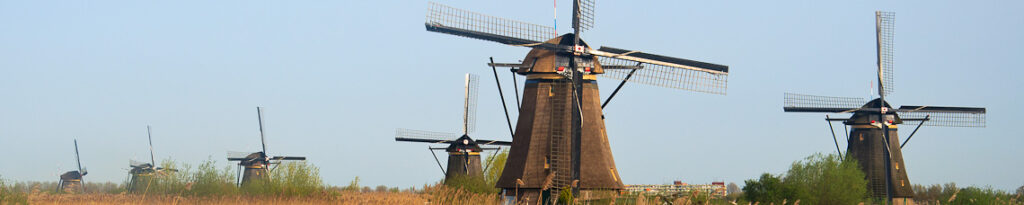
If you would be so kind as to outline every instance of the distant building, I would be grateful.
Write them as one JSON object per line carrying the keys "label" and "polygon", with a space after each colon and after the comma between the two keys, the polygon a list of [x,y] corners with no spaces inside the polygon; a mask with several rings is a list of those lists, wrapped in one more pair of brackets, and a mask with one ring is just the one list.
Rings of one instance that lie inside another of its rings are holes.
{"label": "distant building", "polygon": [[690,194],[695,191],[701,194],[706,194],[712,197],[726,197],[726,186],[724,182],[713,182],[710,184],[688,184],[681,181],[675,181],[670,185],[626,185],[622,192],[629,193],[660,194],[668,194],[672,195],[679,194]]}

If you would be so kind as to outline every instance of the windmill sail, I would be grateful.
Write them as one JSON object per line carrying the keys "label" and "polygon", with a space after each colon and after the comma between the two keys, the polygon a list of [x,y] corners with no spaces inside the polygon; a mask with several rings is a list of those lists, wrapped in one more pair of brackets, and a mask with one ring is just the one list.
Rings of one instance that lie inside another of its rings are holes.
{"label": "windmill sail", "polygon": [[[728,77],[728,73],[719,73],[706,72],[701,70],[687,69],[679,67],[667,66],[661,64],[641,63],[637,66],[637,61],[608,57],[599,57],[600,63],[605,70],[604,74],[599,76],[612,79],[623,80],[633,72],[633,74],[628,81],[647,85],[715,94],[726,94]],[[619,67],[625,67],[630,69],[613,69]],[[728,68],[723,66],[725,72]],[[638,69],[634,73],[632,69]]]}
{"label": "windmill sail", "polygon": [[479,87],[479,76],[466,73],[465,94],[465,98],[463,130],[463,134],[467,134],[475,132],[476,111],[477,105],[477,99]]}
{"label": "windmill sail", "polygon": [[850,112],[859,110],[867,101],[862,98],[821,96],[790,93],[784,93],[784,112],[833,112],[837,113],[844,112]]}
{"label": "windmill sail", "polygon": [[152,140],[151,128],[148,124],[147,127],[147,132],[149,143],[149,147],[151,155],[151,165],[155,167],[156,166]]}
{"label": "windmill sail", "polygon": [[896,112],[903,118],[928,118],[928,120],[923,122],[925,126],[963,127],[985,127],[986,123],[986,109],[973,107],[951,107],[929,106],[905,106],[900,107]]}
{"label": "windmill sail", "polygon": [[533,24],[485,15],[475,12],[464,10],[433,2],[430,2],[425,25],[428,31],[443,33],[471,38],[497,42],[503,44],[523,46],[535,46],[543,42],[556,36],[555,30],[551,27]]}
{"label": "windmill sail", "polygon": [[130,167],[144,167],[151,166],[151,164],[149,163],[133,160],[129,160],[129,163]]}
{"label": "windmill sail", "polygon": [[439,132],[418,130],[399,128],[396,131],[396,135],[395,137],[396,141],[410,141],[417,142],[440,143],[446,143],[456,139],[461,136],[460,134],[443,132]]}
{"label": "windmill sail", "polygon": [[878,58],[880,81],[881,83],[880,92],[885,95],[890,95],[893,91],[893,72],[894,68],[893,61],[894,51],[893,47],[894,29],[894,18],[895,14],[892,12],[886,12],[878,11],[876,14],[876,28],[877,30],[876,39],[878,46]]}
{"label": "windmill sail", "polygon": [[594,22],[594,7],[595,5],[594,0],[574,0],[574,10],[576,13],[573,17],[573,27],[580,30],[588,30],[593,28]]}
{"label": "windmill sail", "polygon": [[262,151],[265,155],[267,153],[266,150],[267,150],[265,134],[264,129],[264,125],[262,108],[261,107],[257,107],[258,116],[259,132],[261,140]]}
{"label": "windmill sail", "polygon": [[245,160],[248,155],[253,154],[252,152],[243,152],[231,151],[227,151],[227,153],[226,155],[228,160],[231,161],[238,161]]}

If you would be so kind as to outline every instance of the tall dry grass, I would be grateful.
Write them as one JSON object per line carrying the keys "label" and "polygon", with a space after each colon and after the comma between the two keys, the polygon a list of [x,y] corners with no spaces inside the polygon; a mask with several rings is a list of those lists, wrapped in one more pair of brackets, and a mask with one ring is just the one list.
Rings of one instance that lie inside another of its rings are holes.
{"label": "tall dry grass", "polygon": [[367,193],[357,192],[346,192],[342,193],[309,195],[300,197],[296,196],[265,196],[245,195],[223,196],[198,196],[164,195],[115,194],[59,194],[41,193],[28,195],[28,203],[35,204],[150,204],[158,205],[173,204],[211,204],[215,205],[222,204],[424,204],[428,201],[422,194],[406,193],[376,192]]}

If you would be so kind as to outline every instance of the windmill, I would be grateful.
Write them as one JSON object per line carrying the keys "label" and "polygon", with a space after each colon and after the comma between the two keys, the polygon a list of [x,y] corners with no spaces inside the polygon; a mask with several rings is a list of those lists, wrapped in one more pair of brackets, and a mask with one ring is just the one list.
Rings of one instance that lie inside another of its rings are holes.
{"label": "windmill", "polygon": [[[397,129],[395,141],[416,142],[438,144],[448,144],[447,148],[440,148],[428,147],[445,176],[445,183],[450,183],[453,177],[466,175],[471,176],[483,176],[483,171],[487,168],[482,169],[481,162],[480,153],[485,150],[494,150],[499,148],[484,147],[480,147],[489,145],[500,146],[510,146],[512,142],[492,140],[476,140],[468,136],[475,131],[475,120],[478,83],[478,77],[471,74],[466,74],[465,93],[463,113],[463,118],[462,133],[460,134],[403,129]],[[449,155],[447,163],[447,170],[442,165],[433,150],[445,150]]]}
{"label": "windmill", "polygon": [[84,185],[83,177],[89,173],[81,164],[79,152],[76,140],[74,140],[75,150],[75,154],[76,162],[78,166],[78,170],[65,172],[65,173],[60,175],[60,179],[58,185],[58,192],[62,190],[65,192],[85,192],[86,188]]}
{"label": "windmill", "polygon": [[129,181],[127,189],[132,192],[137,191],[140,189],[145,189],[151,182],[154,176],[158,174],[165,174],[165,172],[176,172],[179,170],[170,168],[156,167],[155,158],[153,148],[151,127],[147,125],[147,134],[149,142],[149,148],[151,156],[151,162],[147,163],[133,160],[129,161],[130,170],[129,173]]}
{"label": "windmill", "polygon": [[[716,94],[725,94],[728,70],[727,66],[610,47],[593,48],[580,39],[581,32],[594,26],[594,0],[573,0],[573,33],[556,36],[555,28],[489,16],[436,3],[430,3],[425,24],[426,30],[511,45],[532,48],[521,63],[488,63],[492,67],[509,67],[514,72],[527,78],[508,161],[496,186],[522,201],[554,199],[558,191],[571,185],[574,195],[586,198],[614,194],[623,187],[616,169],[605,129],[602,110],[625,82],[632,80],[642,84]],[[602,76],[622,80],[618,88],[601,104],[595,76]]]}
{"label": "windmill", "polygon": [[264,133],[262,107],[257,107],[258,118],[261,142],[262,147],[262,151],[250,153],[229,152],[227,157],[228,161],[238,161],[239,171],[241,173],[244,166],[244,173],[239,174],[239,185],[244,186],[250,182],[256,180],[264,180],[268,178],[268,173],[272,171],[270,168],[270,164],[279,164],[285,160],[306,160],[306,157],[294,156],[275,156],[271,157],[266,151],[266,145]]}
{"label": "windmill", "polygon": [[[852,114],[850,118],[839,119],[825,116],[831,128],[832,121],[841,121],[847,126],[851,127],[848,138],[847,156],[857,159],[868,180],[868,191],[876,198],[885,197],[887,201],[899,204],[912,200],[914,194],[910,184],[902,155],[901,149],[922,125],[956,127],[984,127],[986,108],[962,107],[914,106],[905,105],[895,109],[884,99],[893,92],[893,30],[894,12],[876,12],[876,34],[878,98],[867,102],[860,98],[817,96],[785,93],[784,112],[816,112]],[[904,121],[916,121],[920,122],[904,143],[900,145],[897,129]],[[838,140],[834,139],[838,152],[839,150]]]}

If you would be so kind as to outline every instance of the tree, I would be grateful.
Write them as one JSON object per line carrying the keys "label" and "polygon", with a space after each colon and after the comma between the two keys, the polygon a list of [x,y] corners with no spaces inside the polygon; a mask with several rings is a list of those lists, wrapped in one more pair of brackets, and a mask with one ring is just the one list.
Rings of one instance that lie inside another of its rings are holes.
{"label": "tree", "polygon": [[754,202],[769,203],[779,203],[784,200],[793,201],[799,200],[807,204],[856,204],[864,200],[867,195],[867,182],[862,171],[860,171],[858,163],[853,159],[839,160],[838,155],[832,155],[814,154],[801,161],[794,162],[790,169],[783,178],[764,173],[758,180],[746,180],[746,186],[742,189],[744,193],[744,199]]}
{"label": "tree", "polygon": [[727,194],[732,194],[736,193],[741,192],[741,190],[739,186],[734,183],[730,182],[727,186],[726,190]]}
{"label": "tree", "polygon": [[1022,186],[1016,189],[1016,195],[1024,195],[1024,185],[1022,185]]}
{"label": "tree", "polygon": [[786,198],[792,195],[792,190],[783,186],[782,180],[778,177],[764,172],[758,180],[745,180],[745,186],[741,189],[744,193],[744,199],[752,202],[771,203],[781,203]]}
{"label": "tree", "polygon": [[867,195],[867,182],[864,174],[860,169],[856,160],[851,158],[840,160],[838,155],[832,154],[826,155],[818,153],[808,157],[803,161],[794,162],[787,174],[784,180],[784,186],[793,188],[794,194],[790,200],[799,199],[804,203],[813,204],[855,204],[862,201]]}
{"label": "tree", "polygon": [[484,170],[484,179],[487,184],[494,187],[502,172],[507,160],[508,154],[509,154],[507,149],[500,151],[488,156],[484,163],[485,170]]}

